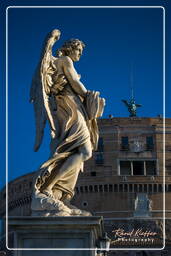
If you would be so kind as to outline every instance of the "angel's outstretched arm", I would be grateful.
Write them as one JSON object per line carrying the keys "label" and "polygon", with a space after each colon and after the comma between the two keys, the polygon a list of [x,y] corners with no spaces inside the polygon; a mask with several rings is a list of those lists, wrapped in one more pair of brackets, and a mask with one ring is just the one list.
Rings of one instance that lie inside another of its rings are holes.
{"label": "angel's outstretched arm", "polygon": [[87,90],[83,84],[79,81],[79,77],[73,65],[73,63],[70,57],[67,56],[62,58],[62,63],[64,72],[70,84],[76,93],[80,95],[81,96],[85,97],[87,92]]}

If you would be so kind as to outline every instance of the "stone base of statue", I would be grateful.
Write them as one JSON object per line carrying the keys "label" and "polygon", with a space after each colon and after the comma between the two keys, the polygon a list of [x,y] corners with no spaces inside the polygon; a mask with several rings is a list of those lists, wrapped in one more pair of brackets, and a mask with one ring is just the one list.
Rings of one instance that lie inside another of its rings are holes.
{"label": "stone base of statue", "polygon": [[9,249],[14,249],[14,256],[59,256],[80,256],[80,254],[83,256],[95,256],[96,254],[97,242],[100,237],[102,237],[103,229],[103,222],[102,217],[74,217],[68,216],[70,217],[9,217],[9,231],[14,233],[14,238],[13,243],[8,245]]}
{"label": "stone base of statue", "polygon": [[134,211],[133,215],[135,219],[136,218],[140,218],[145,217],[143,218],[148,218],[152,216],[151,213],[152,212],[146,211]]}

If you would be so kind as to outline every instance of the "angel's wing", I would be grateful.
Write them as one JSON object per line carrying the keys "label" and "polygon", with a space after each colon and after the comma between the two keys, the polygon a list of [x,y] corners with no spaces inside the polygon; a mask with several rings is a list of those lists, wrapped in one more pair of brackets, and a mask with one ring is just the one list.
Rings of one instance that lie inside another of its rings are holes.
{"label": "angel's wing", "polygon": [[40,71],[39,73],[40,68],[40,64],[39,64],[35,72],[32,82],[30,93],[30,102],[34,104],[35,123],[36,127],[36,134],[35,138],[34,151],[38,151],[39,148],[41,144],[43,138],[44,130],[46,124],[46,120],[47,120],[43,97],[41,80],[40,77]]}
{"label": "angel's wing", "polygon": [[43,49],[41,62],[40,65],[40,73],[43,90],[45,91],[46,95],[50,95],[51,91],[51,88],[53,85],[52,77],[55,71],[56,71],[54,66],[53,63],[54,58],[52,55],[52,48],[54,44],[60,37],[60,31],[58,30],[53,30],[52,32],[48,34],[46,39],[45,41],[45,45]]}
{"label": "angel's wing", "polygon": [[142,107],[142,104],[136,104],[136,107]]}
{"label": "angel's wing", "polygon": [[123,103],[128,107],[129,107],[129,104],[127,100],[122,100]]}
{"label": "angel's wing", "polygon": [[52,60],[53,60],[52,52],[52,48],[55,42],[59,39],[60,35],[60,31],[58,30],[53,30],[46,38],[42,53],[41,59],[39,63],[34,76],[32,80],[32,84],[30,94],[30,101],[35,104],[34,105],[35,116],[36,130],[36,135],[35,140],[34,151],[38,151],[39,148],[41,144],[43,138],[44,130],[46,123],[47,118],[50,122],[51,130],[55,132],[55,126],[52,113],[53,97],[50,97],[51,88],[53,84],[52,79],[52,75],[53,75],[55,71]]}

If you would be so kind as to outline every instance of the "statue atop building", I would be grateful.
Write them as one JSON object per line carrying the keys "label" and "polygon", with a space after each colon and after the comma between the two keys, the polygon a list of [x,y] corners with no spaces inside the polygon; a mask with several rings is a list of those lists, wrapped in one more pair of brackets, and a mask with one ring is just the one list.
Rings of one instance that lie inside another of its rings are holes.
{"label": "statue atop building", "polygon": [[130,117],[136,117],[137,115],[136,114],[137,108],[143,106],[140,104],[136,104],[134,98],[131,98],[130,101],[124,100],[121,101],[126,105],[126,106],[130,114]]}
{"label": "statue atop building", "polygon": [[130,117],[136,117],[137,115],[137,108],[143,106],[140,104],[136,104],[134,96],[133,85],[133,67],[131,64],[131,73],[130,77],[131,89],[131,97],[129,101],[126,100],[122,100],[122,101],[126,106],[130,114]]}
{"label": "statue atop building", "polygon": [[84,161],[88,160],[92,154],[92,150],[96,150],[98,141],[98,133],[97,118],[102,115],[105,103],[104,99],[99,97],[99,92],[92,91],[88,91],[80,80],[80,76],[74,68],[74,62],[79,61],[85,46],[83,42],[77,39],[71,39],[64,43],[62,47],[58,50],[58,54],[56,57],[52,55],[52,48],[55,43],[60,37],[60,30],[53,30],[47,37],[44,45],[41,58],[33,78],[30,96],[30,100],[34,105],[36,124],[36,136],[34,150],[37,151],[41,145],[46,121],[50,124],[51,140],[50,146],[51,152],[49,160],[42,164],[35,176],[34,188],[31,207],[32,209],[32,215],[39,216],[63,216],[82,215],[86,216],[91,214],[90,213],[79,209],[69,203],[74,195],[74,190],[80,170],[83,171],[83,167]]}
{"label": "statue atop building", "polygon": [[152,200],[149,199],[147,194],[145,193],[138,193],[135,200],[135,206],[134,217],[147,217],[151,216],[152,204]]}

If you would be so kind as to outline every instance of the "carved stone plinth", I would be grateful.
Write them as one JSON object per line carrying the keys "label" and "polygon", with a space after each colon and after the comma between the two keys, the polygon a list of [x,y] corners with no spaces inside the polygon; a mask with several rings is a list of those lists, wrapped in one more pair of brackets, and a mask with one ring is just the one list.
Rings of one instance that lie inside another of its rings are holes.
{"label": "carved stone plinth", "polygon": [[[9,218],[9,230],[14,233],[14,240],[13,244],[8,245],[11,249],[14,248],[15,252],[14,255],[17,256],[58,256],[79,256],[81,252],[81,256],[95,256],[95,250],[84,250],[87,248],[95,249],[98,238],[102,236],[103,230],[103,225],[101,217],[72,217],[19,217]],[[15,250],[17,247],[20,250]]]}

